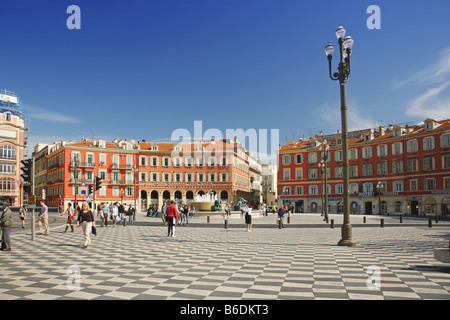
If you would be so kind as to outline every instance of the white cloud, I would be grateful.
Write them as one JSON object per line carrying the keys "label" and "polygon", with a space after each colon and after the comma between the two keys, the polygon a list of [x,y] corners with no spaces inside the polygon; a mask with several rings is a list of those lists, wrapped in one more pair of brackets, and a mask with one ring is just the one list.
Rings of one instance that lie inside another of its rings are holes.
{"label": "white cloud", "polygon": [[417,93],[417,86],[424,89],[410,100],[406,109],[405,114],[409,116],[413,116],[422,118],[445,119],[450,118],[450,47],[441,53],[437,62],[419,71],[408,78],[395,84],[394,87],[399,88],[405,86],[412,87]]}
{"label": "white cloud", "polygon": [[66,115],[52,111],[47,109],[26,104],[24,104],[23,109],[24,114],[28,114],[30,116],[31,120],[36,119],[53,122],[66,123],[83,123],[79,118],[72,116]]}
{"label": "white cloud", "polygon": [[406,111],[407,115],[430,118],[439,119],[447,119],[450,115],[450,97],[442,97],[442,93],[450,86],[450,80],[436,87],[430,88],[430,89],[411,100],[410,105]]}
{"label": "white cloud", "polygon": [[[330,134],[337,131],[342,132],[341,115],[341,111],[340,106],[330,107],[328,103],[324,103],[319,109],[320,118],[323,122],[324,128],[326,125],[326,129],[324,130],[324,134]],[[361,114],[359,110],[363,110],[355,106],[355,104],[352,104],[352,107],[347,107],[347,123],[348,131],[352,131],[371,128],[375,127],[377,122],[367,114]]]}

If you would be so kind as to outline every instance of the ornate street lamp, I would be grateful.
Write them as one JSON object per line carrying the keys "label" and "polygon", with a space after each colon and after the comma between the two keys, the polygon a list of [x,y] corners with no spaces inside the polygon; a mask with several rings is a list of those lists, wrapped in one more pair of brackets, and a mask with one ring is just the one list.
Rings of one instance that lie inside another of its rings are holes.
{"label": "ornate street lamp", "polygon": [[319,151],[323,152],[321,159],[321,162],[323,169],[322,173],[324,173],[324,186],[325,184],[324,191],[324,222],[325,220],[328,224],[328,196],[327,175],[327,165],[328,157],[329,147],[327,143],[327,140],[323,140],[322,143],[323,143],[323,147],[319,147]]}
{"label": "ornate street lamp", "polygon": [[338,72],[332,74],[331,69],[331,61],[334,50],[334,46],[330,43],[324,48],[328,59],[329,69],[329,76],[334,81],[339,80],[340,86],[341,108],[342,137],[343,149],[342,151],[343,155],[343,207],[344,220],[341,229],[341,234],[342,238],[337,244],[341,246],[355,246],[355,243],[352,239],[352,227],[350,223],[349,187],[349,175],[348,171],[349,167],[348,156],[348,140],[347,117],[346,83],[347,83],[350,72],[350,59],[352,46],[354,41],[350,36],[344,38],[346,31],[341,25],[336,31],[336,35],[339,43],[340,59],[338,67]]}

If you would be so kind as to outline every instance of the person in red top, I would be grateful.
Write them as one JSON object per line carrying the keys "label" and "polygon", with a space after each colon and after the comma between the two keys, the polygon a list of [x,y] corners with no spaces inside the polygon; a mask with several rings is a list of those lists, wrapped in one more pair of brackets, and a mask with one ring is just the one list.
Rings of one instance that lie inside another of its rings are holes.
{"label": "person in red top", "polygon": [[170,205],[166,208],[166,217],[168,224],[168,231],[167,236],[175,237],[175,218],[178,223],[178,212],[173,200],[172,200]]}

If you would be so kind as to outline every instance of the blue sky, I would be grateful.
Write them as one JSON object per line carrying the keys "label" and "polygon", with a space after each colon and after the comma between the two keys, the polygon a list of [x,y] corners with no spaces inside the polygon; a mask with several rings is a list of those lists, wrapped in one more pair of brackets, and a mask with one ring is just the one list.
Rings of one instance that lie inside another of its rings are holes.
{"label": "blue sky", "polygon": [[[310,136],[322,131],[328,134],[340,130],[339,84],[329,79],[327,61],[323,48],[329,41],[338,47],[335,31],[342,24],[355,41],[352,56],[352,71],[347,88],[350,130],[409,122],[417,123],[429,117],[442,119],[450,117],[450,43],[448,39],[450,2],[446,0],[420,1],[354,1],[244,0],[142,0],[103,1],[59,0],[47,1],[3,0],[0,7],[0,28],[2,36],[0,87],[13,91],[22,98],[24,114],[30,118],[30,145],[40,142],[50,143],[60,139],[91,137],[107,139],[121,138],[152,141],[168,141],[176,128],[184,128],[193,133],[195,121],[202,121],[203,130],[214,128],[223,132],[227,129],[279,129],[279,143]],[[70,16],[65,9],[73,3],[81,8],[81,30],[69,30],[65,23]],[[365,23],[370,16],[366,11],[371,4],[378,5],[381,11],[381,30],[370,30]],[[337,50],[333,62],[333,71],[337,68]]]}

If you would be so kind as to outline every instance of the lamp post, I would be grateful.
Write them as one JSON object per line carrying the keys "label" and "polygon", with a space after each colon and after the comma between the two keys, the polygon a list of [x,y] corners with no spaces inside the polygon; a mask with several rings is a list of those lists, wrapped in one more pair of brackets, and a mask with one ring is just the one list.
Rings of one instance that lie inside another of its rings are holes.
{"label": "lamp post", "polygon": [[344,38],[346,31],[342,26],[339,26],[336,32],[339,44],[340,60],[338,67],[338,72],[332,74],[331,69],[331,61],[334,50],[334,46],[330,43],[324,48],[328,59],[329,69],[329,76],[334,81],[339,80],[340,86],[341,113],[343,153],[343,219],[343,224],[341,228],[341,235],[342,239],[338,242],[339,246],[355,246],[355,243],[352,239],[352,227],[350,223],[349,189],[349,175],[348,171],[349,167],[348,156],[348,140],[347,117],[346,83],[347,83],[350,72],[350,61],[351,51],[353,44],[353,39],[349,36]]}
{"label": "lamp post", "polygon": [[327,176],[327,169],[328,153],[329,147],[327,143],[327,140],[323,140],[322,142],[323,144],[323,148],[322,146],[318,149],[323,152],[321,159],[324,175],[324,186],[325,184],[324,191],[324,221],[327,221],[328,224],[328,197]]}
{"label": "lamp post", "polygon": [[381,217],[382,213],[381,198],[381,192],[382,186],[381,182],[377,182],[379,183],[376,185],[378,196],[378,200],[379,214]]}

